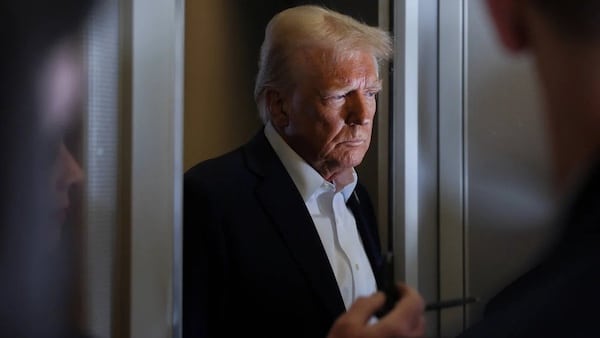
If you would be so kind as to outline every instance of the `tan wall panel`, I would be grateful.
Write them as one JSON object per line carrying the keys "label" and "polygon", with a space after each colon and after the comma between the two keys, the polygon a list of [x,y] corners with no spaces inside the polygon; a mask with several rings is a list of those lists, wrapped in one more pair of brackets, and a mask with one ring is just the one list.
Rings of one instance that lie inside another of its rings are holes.
{"label": "tan wall panel", "polygon": [[186,1],[186,10],[184,114],[184,166],[186,170],[197,162],[216,156],[233,149],[244,142],[254,134],[260,124],[251,92],[242,85],[246,82],[241,78],[248,71],[243,69],[248,57],[256,59],[256,55],[249,55],[240,36],[240,27],[237,23],[238,12],[227,7],[227,2],[219,0]]}

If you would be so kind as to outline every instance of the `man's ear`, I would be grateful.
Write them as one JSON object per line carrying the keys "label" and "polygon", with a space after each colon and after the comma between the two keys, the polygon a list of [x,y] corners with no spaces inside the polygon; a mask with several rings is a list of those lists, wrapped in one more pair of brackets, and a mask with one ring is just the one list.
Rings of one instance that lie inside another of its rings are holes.
{"label": "man's ear", "polygon": [[498,36],[505,47],[510,51],[517,52],[527,48],[529,44],[527,31],[526,18],[526,5],[524,0],[487,0],[488,11],[493,21]]}
{"label": "man's ear", "polygon": [[265,97],[267,106],[270,116],[270,120],[274,127],[278,130],[285,128],[289,123],[289,117],[287,111],[287,105],[284,96],[280,90],[272,89],[268,89]]}

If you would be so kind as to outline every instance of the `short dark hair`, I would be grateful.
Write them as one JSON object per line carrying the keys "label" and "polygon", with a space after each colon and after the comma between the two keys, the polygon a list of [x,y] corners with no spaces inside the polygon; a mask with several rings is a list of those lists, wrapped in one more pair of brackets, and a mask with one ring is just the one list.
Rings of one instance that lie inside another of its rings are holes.
{"label": "short dark hair", "polygon": [[546,16],[559,32],[570,38],[583,39],[600,38],[600,1],[596,0],[531,0],[544,16]]}

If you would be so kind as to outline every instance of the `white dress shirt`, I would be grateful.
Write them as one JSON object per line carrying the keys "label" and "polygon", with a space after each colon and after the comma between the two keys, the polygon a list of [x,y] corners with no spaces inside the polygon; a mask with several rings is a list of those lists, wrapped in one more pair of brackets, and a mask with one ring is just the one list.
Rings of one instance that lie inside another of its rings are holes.
{"label": "white dress shirt", "polygon": [[294,182],[303,199],[316,227],[334,274],[347,310],[357,297],[373,294],[376,290],[375,278],[358,232],[356,222],[351,210],[347,207],[346,202],[353,192],[357,182],[357,173],[353,171],[353,181],[337,192],[334,184],[325,180],[318,172],[305,161],[284,141],[271,124],[267,123],[265,127],[265,135]]}

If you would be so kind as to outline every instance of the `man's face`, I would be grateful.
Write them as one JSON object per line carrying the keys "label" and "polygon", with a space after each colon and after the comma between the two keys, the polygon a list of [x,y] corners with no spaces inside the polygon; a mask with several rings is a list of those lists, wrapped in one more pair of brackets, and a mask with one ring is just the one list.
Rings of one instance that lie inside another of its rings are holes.
{"label": "man's face", "polygon": [[[84,83],[83,68],[80,55],[74,45],[68,42],[59,45],[48,54],[39,79],[39,94],[41,98],[41,114],[42,126],[47,138],[55,141],[54,148],[48,150],[52,156],[52,170],[50,178],[50,186],[53,198],[51,202],[52,212],[51,218],[56,224],[61,225],[65,222],[71,203],[69,194],[72,188],[83,181],[83,170],[63,141],[67,129],[78,117],[80,105],[83,95],[82,87]],[[59,239],[61,227],[51,228],[52,235]]]}
{"label": "man's face", "polygon": [[369,146],[376,107],[376,95],[381,89],[381,82],[378,78],[377,63],[369,52],[358,52],[348,53],[334,57],[331,52],[313,49],[302,53],[294,64],[295,86],[284,96],[283,109],[287,116],[287,123],[279,126],[282,136],[293,149],[325,178],[329,180],[341,173],[360,164]]}

